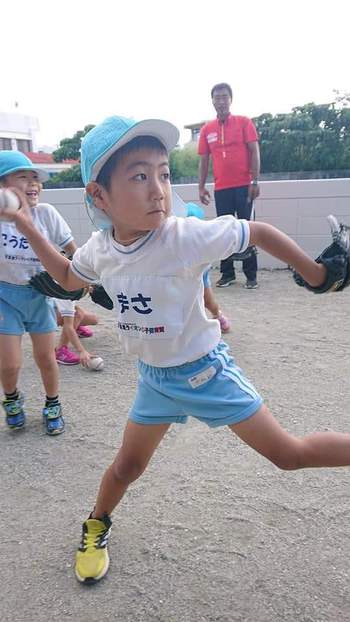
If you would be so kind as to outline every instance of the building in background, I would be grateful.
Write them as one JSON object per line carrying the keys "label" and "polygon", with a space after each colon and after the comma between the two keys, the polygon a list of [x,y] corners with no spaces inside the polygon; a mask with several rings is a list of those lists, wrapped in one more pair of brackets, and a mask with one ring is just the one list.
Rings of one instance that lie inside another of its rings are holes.
{"label": "building in background", "polygon": [[55,162],[53,159],[52,154],[41,152],[25,152],[25,155],[36,165],[48,173],[49,177],[53,177],[54,175],[71,168],[76,165],[79,164],[79,160],[66,160],[62,162]]}
{"label": "building in background", "polygon": [[0,150],[18,150],[24,152],[32,152],[37,150],[36,134],[39,129],[38,119],[31,116],[18,113],[12,113],[0,112]]}
{"label": "building in background", "polygon": [[[16,112],[5,113],[0,111],[0,150],[18,150],[24,153],[32,162],[48,172],[50,177],[56,174],[66,170],[79,163],[77,160],[67,160],[63,162],[55,162],[51,154],[43,151],[38,151],[37,140],[37,133],[39,130],[38,118]],[[55,147],[51,148],[46,151],[54,151]]]}
{"label": "building in background", "polygon": [[189,144],[193,143],[197,144],[198,143],[200,131],[207,121],[203,121],[195,123],[186,125],[183,127],[191,131],[191,138],[189,142],[185,144]]}

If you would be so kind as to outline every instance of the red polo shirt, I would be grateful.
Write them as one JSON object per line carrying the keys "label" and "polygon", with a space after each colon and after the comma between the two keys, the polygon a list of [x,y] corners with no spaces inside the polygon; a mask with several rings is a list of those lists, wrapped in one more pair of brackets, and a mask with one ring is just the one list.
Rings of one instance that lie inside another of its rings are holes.
{"label": "red polo shirt", "polygon": [[222,123],[218,118],[205,124],[201,129],[198,147],[198,151],[199,155],[211,154],[213,162],[213,169],[215,185],[215,190],[248,185],[251,179],[249,153],[247,143],[257,141],[258,137],[256,129],[253,123],[249,118],[243,116],[229,115]]}

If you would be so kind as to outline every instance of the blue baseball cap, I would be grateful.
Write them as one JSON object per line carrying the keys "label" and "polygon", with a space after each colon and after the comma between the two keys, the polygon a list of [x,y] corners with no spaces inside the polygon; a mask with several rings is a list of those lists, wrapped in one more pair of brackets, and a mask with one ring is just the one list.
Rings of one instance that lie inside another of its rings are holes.
{"label": "blue baseball cap", "polygon": [[0,178],[15,172],[20,171],[27,170],[35,172],[38,174],[38,178],[40,182],[44,182],[49,179],[49,175],[44,171],[34,166],[30,159],[23,153],[19,151],[11,150],[4,150],[0,152]]}
{"label": "blue baseball cap", "polygon": [[179,132],[177,128],[167,121],[155,119],[150,119],[139,121],[118,116],[113,116],[106,119],[87,133],[82,140],[81,147],[81,166],[82,178],[85,185],[91,181],[95,181],[104,164],[105,164],[112,154],[136,137],[143,136],[151,136],[157,138],[164,146],[169,153],[177,144],[179,139]]}
{"label": "blue baseball cap", "polygon": [[188,202],[187,204],[186,202],[187,213],[187,217],[191,217],[190,216],[199,218],[200,219],[204,219],[205,217],[205,213],[202,207],[192,202]]}

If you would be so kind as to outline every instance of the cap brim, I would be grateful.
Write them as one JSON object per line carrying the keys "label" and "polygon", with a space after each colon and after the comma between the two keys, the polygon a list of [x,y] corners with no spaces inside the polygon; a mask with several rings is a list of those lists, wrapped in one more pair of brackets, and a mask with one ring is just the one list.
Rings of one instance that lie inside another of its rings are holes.
{"label": "cap brim", "polygon": [[49,174],[44,171],[33,166],[34,167],[26,166],[18,166],[6,171],[3,175],[4,176],[20,171],[30,171],[34,172],[38,174],[38,180],[43,183],[47,181],[50,178]]}
{"label": "cap brim", "polygon": [[156,138],[164,145],[169,153],[178,144],[179,136],[179,130],[172,124],[164,120],[148,119],[136,123],[107,151],[103,155],[94,165],[92,168],[90,181],[95,181],[100,171],[111,155],[133,139],[140,136],[151,136]]}

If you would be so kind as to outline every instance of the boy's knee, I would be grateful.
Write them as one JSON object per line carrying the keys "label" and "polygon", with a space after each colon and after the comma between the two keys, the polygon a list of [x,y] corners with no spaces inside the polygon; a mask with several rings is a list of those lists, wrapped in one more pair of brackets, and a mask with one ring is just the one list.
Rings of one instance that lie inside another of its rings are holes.
{"label": "boy's knee", "polygon": [[275,457],[271,457],[270,460],[276,467],[284,471],[297,470],[303,467],[303,465],[298,454],[296,452],[295,454],[281,455]]}
{"label": "boy's knee", "polygon": [[117,458],[116,460],[112,465],[112,471],[115,478],[119,481],[129,484],[131,483],[140,477],[146,468],[146,464],[145,464],[137,458],[132,457],[128,458]]}
{"label": "boy's knee", "polygon": [[54,351],[36,353],[35,358],[37,365],[41,368],[49,369],[54,368],[57,366],[56,356],[55,355],[55,351],[53,350]]}
{"label": "boy's knee", "polygon": [[15,363],[7,362],[5,360],[1,362],[1,372],[4,377],[8,376],[8,377],[19,374],[20,370],[20,364]]}
{"label": "boy's knee", "polygon": [[269,460],[278,468],[285,471],[296,470],[301,468],[304,466],[302,458],[302,454],[301,447],[299,447],[299,443],[296,443],[288,449],[285,448],[281,451],[279,451],[268,456]]}

